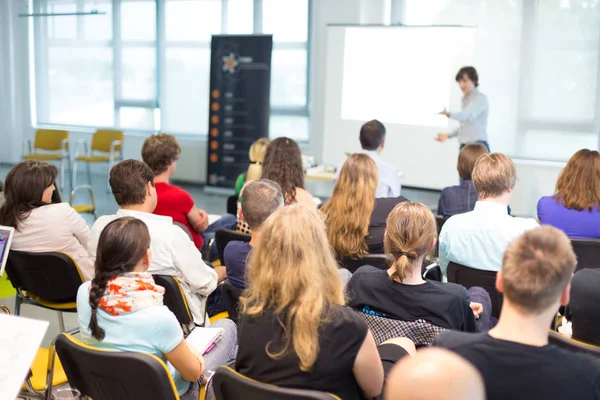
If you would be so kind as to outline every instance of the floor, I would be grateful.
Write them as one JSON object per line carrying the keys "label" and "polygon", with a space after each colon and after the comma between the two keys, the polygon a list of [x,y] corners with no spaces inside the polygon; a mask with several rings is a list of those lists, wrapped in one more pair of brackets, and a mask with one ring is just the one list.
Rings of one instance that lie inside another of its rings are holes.
{"label": "floor", "polygon": [[[179,183],[181,187],[189,191],[196,201],[197,206],[212,214],[222,214],[226,212],[226,202],[227,194],[207,193],[202,186]],[[106,175],[94,175],[92,184],[98,215],[113,214],[118,208],[111,193],[106,191]],[[26,317],[50,321],[50,326],[42,343],[43,347],[48,347],[52,339],[59,334],[58,317],[56,312],[24,304],[21,309],[21,315]],[[420,201],[433,209],[437,208],[437,202],[440,192],[434,191],[404,188],[402,194],[412,201]],[[325,199],[331,195],[333,186],[331,182],[307,180],[306,185],[307,190],[315,196]],[[0,280],[0,304],[8,306],[13,312],[14,308],[14,295],[2,298],[2,293],[6,296],[9,292],[6,283]],[[64,313],[65,326],[67,330],[77,327],[76,314]],[[89,202],[87,191],[79,191],[74,198],[74,204],[84,204]],[[3,180],[11,167],[0,165],[0,176]],[[81,173],[79,179],[78,184],[84,184],[85,174]],[[63,201],[68,201],[68,191],[62,191]],[[93,217],[89,215],[84,215],[89,224],[93,224]]]}

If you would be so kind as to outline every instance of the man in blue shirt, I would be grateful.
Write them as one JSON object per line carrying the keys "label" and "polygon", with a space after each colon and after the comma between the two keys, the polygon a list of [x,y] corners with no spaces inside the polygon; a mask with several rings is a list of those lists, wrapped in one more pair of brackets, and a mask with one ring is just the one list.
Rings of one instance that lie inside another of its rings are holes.
{"label": "man in blue shirt", "polygon": [[439,113],[460,122],[460,126],[449,134],[447,133],[439,133],[436,138],[437,141],[444,142],[449,138],[458,137],[461,149],[467,144],[476,142],[484,144],[489,151],[490,151],[487,139],[487,124],[489,109],[489,105],[486,96],[477,89],[479,85],[477,72],[475,68],[468,66],[460,69],[455,78],[458,83],[460,88],[464,95],[462,99],[462,110],[459,112],[450,112],[445,109]]}

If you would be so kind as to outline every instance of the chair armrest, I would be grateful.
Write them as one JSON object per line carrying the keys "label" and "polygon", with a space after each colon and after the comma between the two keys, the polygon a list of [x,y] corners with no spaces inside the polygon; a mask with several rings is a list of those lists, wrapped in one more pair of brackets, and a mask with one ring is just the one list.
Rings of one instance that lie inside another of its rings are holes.
{"label": "chair armrest", "polygon": [[89,148],[88,143],[89,141],[85,139],[78,139],[76,143],[74,152],[73,157],[73,159],[75,159],[79,156],[79,152],[82,145],[86,154],[89,155]]}
{"label": "chair armrest", "polygon": [[33,152],[32,141],[31,139],[25,139],[23,143],[23,155],[27,154],[31,154]]}
{"label": "chair armrest", "polygon": [[68,139],[63,139],[61,142],[61,148],[64,156],[69,154],[69,139],[67,138]]}
{"label": "chair armrest", "polygon": [[73,202],[74,196],[79,190],[87,190],[90,196],[91,202],[92,207],[95,209],[95,200],[92,188],[90,185],[80,185],[73,188],[74,189],[70,192],[69,199],[69,205],[73,206]]}
{"label": "chair armrest", "polygon": [[[109,157],[111,161],[115,159],[116,151],[117,153],[116,147],[122,145],[122,142],[119,140],[115,140],[117,141],[112,141],[110,145],[110,150]],[[119,148],[119,153],[122,154],[122,150],[120,149]]]}

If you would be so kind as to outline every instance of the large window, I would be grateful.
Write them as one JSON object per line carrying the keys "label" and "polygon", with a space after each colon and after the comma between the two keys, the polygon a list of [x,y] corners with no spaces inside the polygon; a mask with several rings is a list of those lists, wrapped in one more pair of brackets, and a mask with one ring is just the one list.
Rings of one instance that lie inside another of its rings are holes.
{"label": "large window", "polygon": [[476,25],[474,63],[480,74],[481,90],[488,96],[490,107],[488,133],[492,148],[515,157],[544,160],[566,160],[577,150],[584,147],[598,148],[600,125],[600,71],[598,63],[600,56],[600,2],[585,0],[508,0],[504,1],[490,0],[397,0],[404,3],[404,22],[408,24],[455,24]]}
{"label": "large window", "polygon": [[308,57],[310,0],[34,0],[35,10],[40,13],[65,13],[99,11],[100,15],[57,16],[33,19],[36,81],[36,111],[38,124],[118,128],[143,131],[160,131],[176,134],[205,135],[208,127],[208,100],[211,35],[225,33],[239,34],[270,33],[274,36],[271,88],[271,136],[287,135],[301,141],[308,140]]}

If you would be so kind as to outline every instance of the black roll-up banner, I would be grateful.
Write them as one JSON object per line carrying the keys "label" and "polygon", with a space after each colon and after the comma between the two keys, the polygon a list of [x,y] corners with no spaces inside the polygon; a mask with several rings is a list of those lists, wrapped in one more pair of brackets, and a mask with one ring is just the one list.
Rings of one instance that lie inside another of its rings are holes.
{"label": "black roll-up banner", "polygon": [[269,127],[270,89],[271,69],[272,35],[213,35],[211,45],[211,62],[210,85],[207,185],[211,187],[233,188],[238,175],[246,171],[249,164],[248,152],[252,143],[259,138],[268,137]]}

